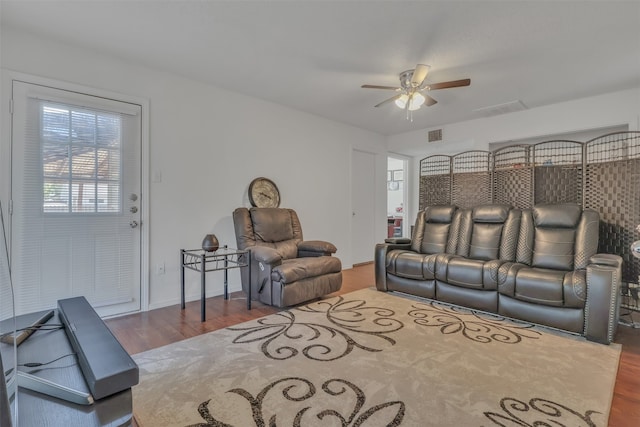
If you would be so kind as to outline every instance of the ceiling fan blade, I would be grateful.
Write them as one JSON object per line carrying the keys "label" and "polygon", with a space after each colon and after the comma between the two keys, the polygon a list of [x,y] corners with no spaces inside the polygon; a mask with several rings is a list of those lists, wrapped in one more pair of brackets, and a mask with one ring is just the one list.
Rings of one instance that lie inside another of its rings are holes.
{"label": "ceiling fan blade", "polygon": [[426,98],[425,105],[427,106],[431,106],[437,103],[437,101],[433,98],[428,95],[424,94],[422,95]]}
{"label": "ceiling fan blade", "polygon": [[417,87],[421,86],[427,75],[430,69],[430,66],[422,64],[418,64],[412,74],[411,83],[412,87]]}
{"label": "ceiling fan blade", "polygon": [[398,95],[392,97],[385,100],[374,106],[375,107],[379,107],[387,103],[394,101],[398,99],[402,96],[402,94],[398,94]]}
{"label": "ceiling fan blade", "polygon": [[361,88],[382,89],[389,90],[401,90],[401,88],[388,86],[372,85],[365,85],[367,84],[361,86]]}
{"label": "ceiling fan blade", "polygon": [[457,87],[468,86],[470,85],[470,79],[460,79],[462,80],[458,80],[438,83],[430,84],[428,85],[430,89],[430,90],[434,90],[441,89]]}

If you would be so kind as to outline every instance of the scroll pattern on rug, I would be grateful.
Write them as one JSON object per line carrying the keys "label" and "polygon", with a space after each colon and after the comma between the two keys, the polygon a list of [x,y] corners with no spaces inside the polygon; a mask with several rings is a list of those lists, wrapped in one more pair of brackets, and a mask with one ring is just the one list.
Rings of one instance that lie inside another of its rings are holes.
{"label": "scroll pattern on rug", "polygon": [[[297,412],[293,418],[292,427],[299,427],[306,425],[313,425],[313,421],[321,422],[326,419],[335,418],[343,427],[354,426],[361,426],[366,422],[372,425],[395,427],[401,425],[405,411],[405,404],[400,401],[385,402],[365,409],[366,397],[362,389],[351,382],[344,379],[335,378],[325,381],[321,386],[321,390],[326,394],[333,397],[338,397],[342,400],[351,398],[354,402],[353,407],[348,413],[341,413],[338,409],[328,408],[319,408],[315,410],[310,406],[305,406]],[[278,425],[279,421],[276,414],[268,415],[263,406],[265,399],[272,390],[280,390],[284,405],[308,401],[318,393],[318,389],[312,382],[307,379],[296,377],[286,377],[273,382],[266,386],[255,396],[245,389],[241,388],[232,389],[227,393],[234,393],[246,399],[250,406],[255,427],[274,426]],[[210,399],[199,405],[198,412],[206,423],[192,424],[186,427],[233,427],[233,425],[219,421],[210,412],[209,405]]]}
{"label": "scroll pattern on rug", "polygon": [[535,326],[523,323],[519,324],[514,321],[498,316],[481,315],[469,310],[441,304],[432,301],[428,303],[417,303],[412,306],[413,310],[409,311],[409,316],[413,317],[416,324],[429,327],[439,327],[442,334],[453,334],[460,333],[469,340],[480,343],[489,343],[494,342],[508,344],[520,343],[524,339],[538,339],[542,333],[531,329]]}
{"label": "scroll pattern on rug", "polygon": [[[324,300],[292,310],[287,310],[259,320],[248,326],[226,328],[231,331],[243,332],[232,340],[234,344],[243,344],[261,342],[261,351],[266,357],[276,360],[285,360],[296,356],[301,353],[308,359],[319,361],[332,361],[350,355],[355,348],[372,353],[382,351],[385,345],[395,345],[396,341],[389,335],[403,328],[404,324],[399,320],[392,317],[397,313],[387,308],[368,306],[365,300],[345,300],[342,296],[328,300]],[[328,320],[329,324],[322,323],[322,318],[318,322],[302,321],[295,315],[301,312],[307,314],[317,314]],[[380,341],[381,345],[363,344],[365,337],[373,337]]]}
{"label": "scroll pattern on rug", "polygon": [[533,398],[527,403],[511,397],[505,397],[499,402],[503,413],[493,412],[484,412],[485,416],[498,426],[505,427],[538,427],[551,426],[562,427],[566,426],[579,427],[597,427],[597,425],[591,418],[591,414],[600,414],[599,412],[590,410],[583,414],[556,402],[540,398]]}
{"label": "scroll pattern on rug", "polygon": [[[619,353],[604,347],[537,331],[534,325],[436,302],[403,298],[368,290],[315,302],[235,326],[139,356],[143,378],[135,395],[136,417],[145,426],[166,425],[231,427],[340,425],[348,427],[418,425],[442,426],[446,425],[520,427],[605,426],[608,409],[607,392]],[[601,364],[611,372],[593,381]],[[184,385],[180,393],[170,392],[176,384]],[[558,360],[558,365],[542,369],[550,360]],[[465,379],[472,373],[478,374],[472,382]],[[494,376],[501,380],[491,386]],[[530,362],[532,369],[521,369]],[[515,370],[512,360],[519,361]]]}

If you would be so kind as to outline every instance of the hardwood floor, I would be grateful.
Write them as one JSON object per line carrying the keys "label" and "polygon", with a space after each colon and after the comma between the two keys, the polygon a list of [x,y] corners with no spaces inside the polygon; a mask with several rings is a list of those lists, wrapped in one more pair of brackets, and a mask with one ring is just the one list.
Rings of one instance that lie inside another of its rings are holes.
{"label": "hardwood floor", "polygon": [[[184,311],[177,305],[113,319],[107,320],[107,325],[129,353],[134,354],[260,317],[277,312],[280,309],[253,302],[251,311],[246,310],[246,302],[243,292],[231,294],[230,300],[226,301],[221,297],[207,298],[207,322],[200,323],[200,301],[188,303]],[[622,344],[622,351],[608,426],[617,427],[635,427],[640,425],[640,330],[620,325],[615,342]],[[374,264],[367,264],[343,271],[343,287],[336,295],[343,294],[374,285]],[[635,313],[635,320],[640,322],[640,313]]]}

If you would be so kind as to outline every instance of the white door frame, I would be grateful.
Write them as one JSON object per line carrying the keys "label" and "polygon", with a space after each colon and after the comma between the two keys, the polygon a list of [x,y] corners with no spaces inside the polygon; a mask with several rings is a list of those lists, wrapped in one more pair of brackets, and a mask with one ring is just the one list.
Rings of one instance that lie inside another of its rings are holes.
{"label": "white door frame", "polygon": [[[148,99],[66,82],[9,70],[1,69],[2,79],[1,100],[9,100],[14,80],[32,84],[54,87],[63,90],[123,101],[140,105],[142,109],[141,114],[141,142],[142,146],[141,161],[141,198],[142,202],[141,219],[141,270],[140,281],[141,293],[140,297],[141,311],[148,311],[149,307],[149,186],[149,103]],[[3,201],[2,206],[4,210],[8,238],[10,242],[11,217],[8,213],[8,207],[11,196],[11,157],[12,125],[11,110],[12,106],[3,104],[0,109],[2,117],[2,127],[0,147],[0,170],[2,186],[0,190],[0,197]]]}
{"label": "white door frame", "polygon": [[387,159],[392,158],[403,162],[403,196],[403,223],[402,227],[403,231],[403,237],[411,238],[410,232],[412,228],[410,228],[413,223],[410,219],[410,215],[411,201],[409,197],[409,189],[412,188],[411,162],[411,158],[406,156],[394,153],[387,153]]}

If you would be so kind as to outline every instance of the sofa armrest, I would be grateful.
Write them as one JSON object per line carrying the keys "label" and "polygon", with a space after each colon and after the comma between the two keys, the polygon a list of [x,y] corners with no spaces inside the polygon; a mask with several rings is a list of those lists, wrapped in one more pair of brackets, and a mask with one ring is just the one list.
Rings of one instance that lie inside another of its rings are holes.
{"label": "sofa armrest", "polygon": [[311,240],[307,241],[303,241],[298,243],[298,257],[324,256],[329,256],[337,251],[337,248],[331,243],[325,241],[317,240]]}
{"label": "sofa armrest", "polygon": [[385,243],[392,244],[411,244],[411,242],[412,242],[410,238],[387,238],[386,240],[385,238]]}
{"label": "sofa armrest", "polygon": [[386,283],[386,259],[387,253],[391,250],[396,249],[411,250],[411,244],[409,243],[396,244],[392,243],[381,243],[376,245],[374,254],[375,270],[375,276],[376,288],[381,291],[388,291]]}
{"label": "sofa armrest", "polygon": [[622,258],[616,255],[606,254],[596,254],[590,258],[590,262],[587,266],[587,298],[585,308],[585,319],[584,334],[589,340],[607,344],[611,343],[614,339],[619,317],[621,274]]}
{"label": "sofa armrest", "polygon": [[620,256],[611,254],[597,254],[592,256],[589,260],[589,264],[594,264],[614,267],[617,268],[621,268],[622,264],[622,259]]}
{"label": "sofa armrest", "polygon": [[255,246],[248,249],[251,251],[251,258],[253,262],[262,262],[273,266],[281,264],[282,260],[282,256],[274,249],[269,247],[263,246]]}

